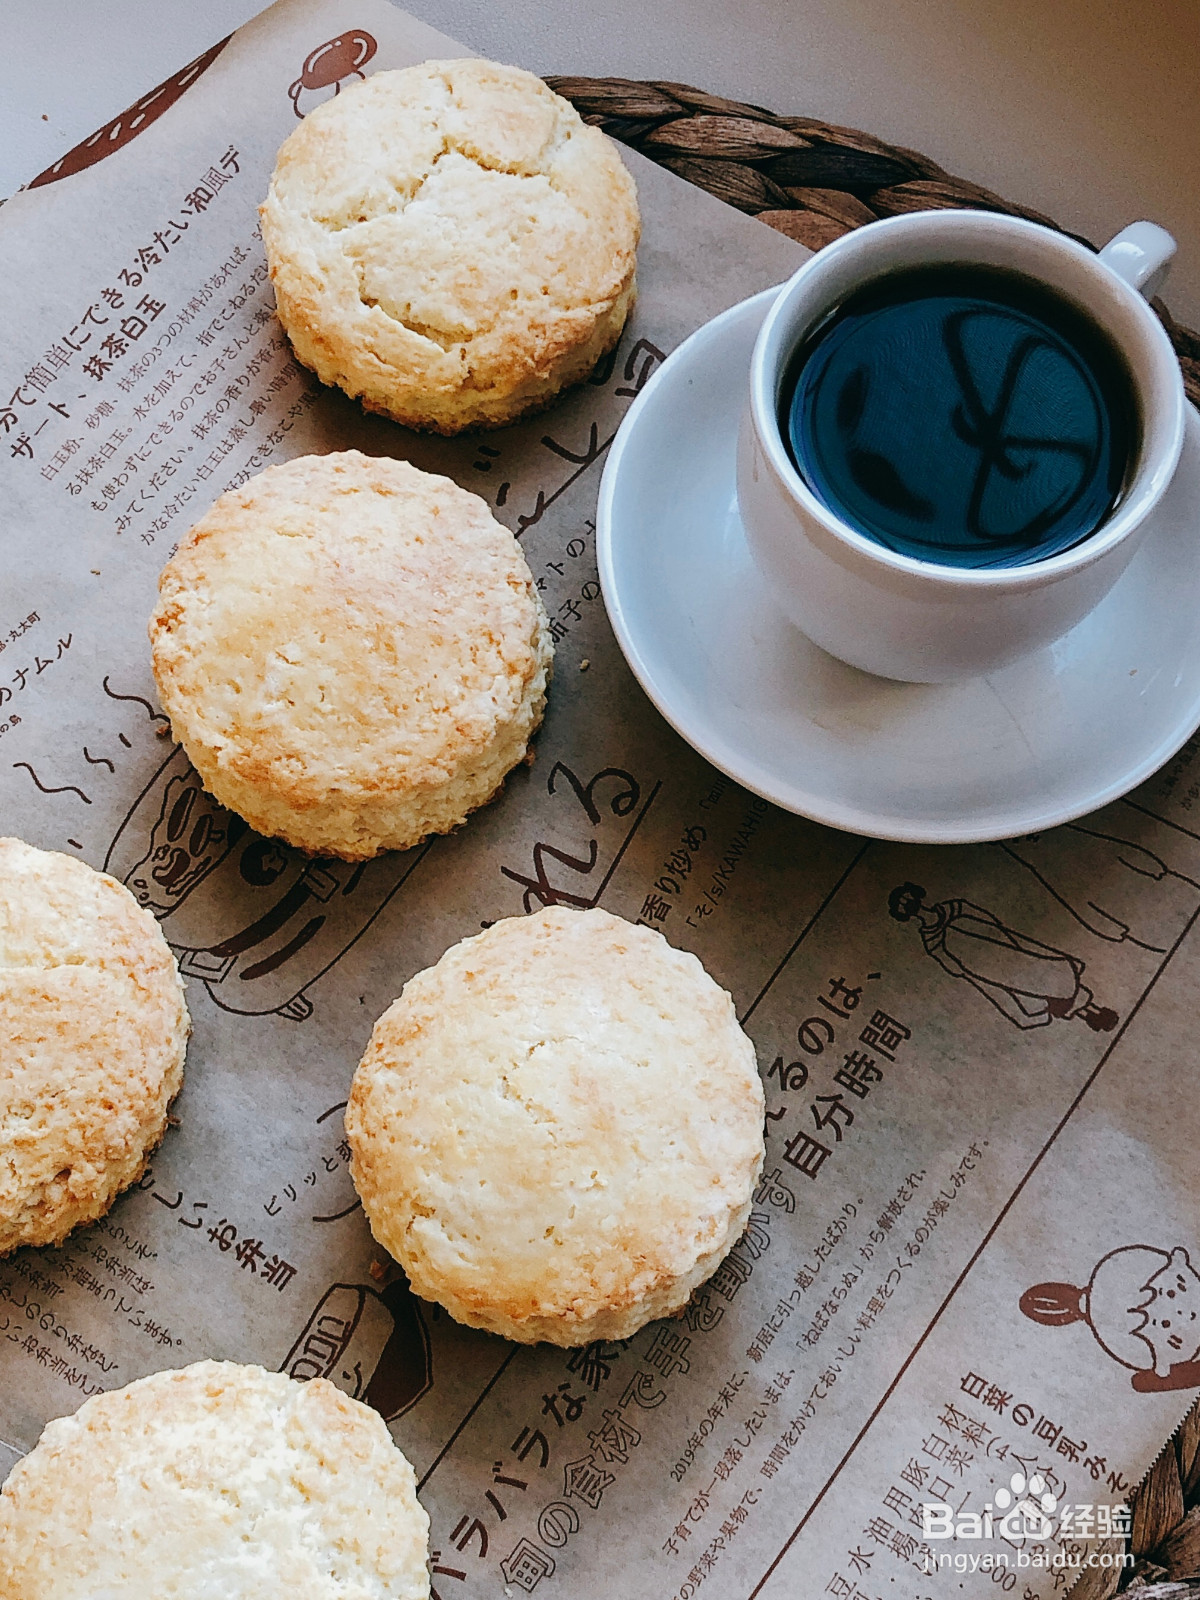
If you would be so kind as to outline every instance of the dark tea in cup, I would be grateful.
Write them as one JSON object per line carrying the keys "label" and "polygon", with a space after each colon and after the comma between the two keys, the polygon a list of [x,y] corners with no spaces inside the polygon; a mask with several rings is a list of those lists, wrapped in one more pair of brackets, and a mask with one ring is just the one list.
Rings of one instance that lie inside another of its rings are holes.
{"label": "dark tea in cup", "polygon": [[1103,525],[1118,502],[1140,454],[1141,428],[1131,372],[1113,341],[1088,315],[1064,297],[1015,271],[966,263],[899,269],[883,274],[849,295],[820,321],[796,350],[782,391],[780,426],[794,463],[813,494],[845,524],[897,554],[957,568],[1005,568],[1034,563],[1073,548]]}

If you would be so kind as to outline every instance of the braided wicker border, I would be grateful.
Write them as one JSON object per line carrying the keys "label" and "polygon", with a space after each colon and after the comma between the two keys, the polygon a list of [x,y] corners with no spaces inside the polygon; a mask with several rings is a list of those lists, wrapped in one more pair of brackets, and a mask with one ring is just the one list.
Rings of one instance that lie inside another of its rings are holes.
{"label": "braided wicker border", "polygon": [[[759,106],[718,98],[681,83],[552,76],[548,84],[574,104],[587,121],[722,200],[815,250],[855,228],[887,216],[929,209],[980,209],[1025,218],[1066,233],[1050,218],[949,173],[919,152],[888,144],[870,134],[805,117],[782,117]],[[1136,1559],[1133,1569],[1088,1568],[1071,1593],[1071,1600],[1106,1600],[1121,1591],[1136,1590],[1137,1600],[1200,1600],[1200,1405],[1198,1401],[1134,1495],[1132,1534],[1125,1546]],[[1175,322],[1160,299],[1152,302],[1177,352],[1189,400],[1200,406],[1200,336]]]}
{"label": "braided wicker border", "polygon": [[[681,83],[551,76],[549,86],[573,102],[585,120],[724,201],[815,250],[859,226],[884,217],[931,209],[980,209],[1028,219],[1066,233],[1050,218],[949,173],[920,152],[889,144],[865,132],[799,116],[778,116],[761,107],[716,97]],[[1152,302],[1176,349],[1189,399],[1200,407],[1200,336],[1174,321],[1161,299]]]}

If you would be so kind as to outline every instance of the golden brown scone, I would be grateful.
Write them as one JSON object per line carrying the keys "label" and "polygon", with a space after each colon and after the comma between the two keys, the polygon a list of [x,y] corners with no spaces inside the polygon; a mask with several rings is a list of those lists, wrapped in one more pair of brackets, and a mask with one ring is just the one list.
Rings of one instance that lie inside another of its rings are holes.
{"label": "golden brown scone", "polygon": [[267,469],[243,488],[224,494],[190,533],[161,575],[159,604],[150,624],[155,678],[173,729],[212,795],[260,831],[315,854],[362,860],[452,829],[497,792],[508,772],[524,758],[543,713],[553,649],[542,606],[520,547],[480,498],[404,462],[352,452],[301,458]]}
{"label": "golden brown scone", "polygon": [[452,947],[434,967],[417,974],[377,1024],[356,1073],[346,1115],[354,1181],[376,1239],[401,1262],[417,1294],[440,1302],[458,1321],[521,1341],[574,1345],[629,1336],[646,1322],[678,1310],[718,1265],[744,1230],[763,1157],[764,1098],[752,1044],[738,1025],[730,997],[710,979],[695,956],[672,948],[660,934],[605,913],[557,908],[503,922]]}
{"label": "golden brown scone", "polygon": [[142,1175],[148,1154],[164,1136],[168,1104],[180,1088],[189,1022],[176,962],[154,917],[119,882],[66,855],[39,850],[13,838],[0,838],[0,1256],[22,1245],[57,1244],[75,1227],[104,1215],[118,1194]]}
{"label": "golden brown scone", "polygon": [[549,402],[563,387],[582,380],[617,341],[634,300],[639,221],[635,188],[611,141],[531,73],[477,59],[441,61],[376,74],[316,108],[282,145],[260,221],[280,318],[300,361],[365,405],[409,426],[447,434],[506,423]]}
{"label": "golden brown scone", "polygon": [[93,1396],[73,1415],[50,1422],[34,1450],[14,1468],[0,1494],[0,1589],[6,1600],[424,1600],[430,1593],[426,1564],[429,1519],[416,1499],[414,1474],[379,1415],[320,1378],[304,1384],[258,1367],[219,1362],[202,1362],[138,1380],[119,1390]]}

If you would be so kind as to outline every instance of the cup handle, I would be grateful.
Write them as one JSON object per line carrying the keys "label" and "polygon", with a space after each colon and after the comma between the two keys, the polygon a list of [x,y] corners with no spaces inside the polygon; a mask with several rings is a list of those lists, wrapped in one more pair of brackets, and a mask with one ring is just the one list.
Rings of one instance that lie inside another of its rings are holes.
{"label": "cup handle", "polygon": [[1164,282],[1177,247],[1175,239],[1164,229],[1155,223],[1142,220],[1129,225],[1110,240],[1099,252],[1099,258],[1121,279],[1148,299],[1158,292]]}

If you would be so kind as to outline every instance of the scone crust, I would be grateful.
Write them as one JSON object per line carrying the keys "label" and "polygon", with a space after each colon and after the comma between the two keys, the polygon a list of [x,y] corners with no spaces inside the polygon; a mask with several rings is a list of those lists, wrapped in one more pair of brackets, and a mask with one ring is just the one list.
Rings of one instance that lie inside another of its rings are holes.
{"label": "scone crust", "polygon": [[50,1422],[34,1450],[14,1468],[0,1494],[0,1560],[5,1572],[4,1600],[75,1600],[86,1595],[112,1600],[208,1600],[217,1595],[255,1600],[428,1600],[428,1517],[416,1499],[414,1473],[377,1414],[320,1378],[304,1384],[254,1366],[206,1361],[175,1371],[161,1372],[88,1399],[75,1414]]}
{"label": "scone crust", "polygon": [[355,1077],[346,1115],[353,1178],[375,1237],[403,1266],[417,1294],[439,1302],[459,1321],[521,1341],[571,1345],[629,1336],[649,1320],[675,1312],[716,1268],[744,1230],[763,1157],[763,1092],[752,1044],[737,1023],[731,999],[706,973],[696,957],[671,947],[661,935],[603,911],[556,908],[503,922],[451,948],[434,967],[418,973],[376,1025]]}
{"label": "scone crust", "polygon": [[161,575],[159,603],[150,625],[154,674],[171,726],[212,795],[259,830],[311,853],[358,861],[451,830],[499,790],[508,772],[523,759],[542,717],[553,649],[543,609],[520,546],[479,497],[404,462],[351,452],[301,458],[267,469],[243,488],[225,493],[195,526]]}
{"label": "scone crust", "polygon": [[119,1193],[137,1180],[165,1130],[168,1107],[181,1085],[189,1021],[176,962],[154,917],[116,880],[67,855],[35,849],[17,838],[0,838],[0,1256],[24,1245],[58,1244],[74,1227],[102,1216]]}
{"label": "scone crust", "polygon": [[563,387],[582,380],[617,341],[634,299],[639,219],[635,187],[612,142],[532,73],[482,60],[441,60],[374,75],[314,109],[282,145],[260,220],[279,316],[300,361],[369,408],[414,428],[443,433],[501,425],[547,404]]}

